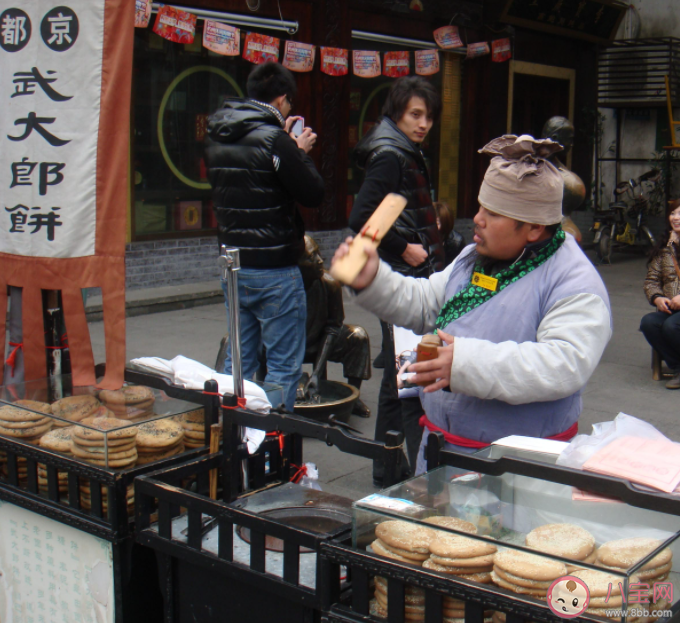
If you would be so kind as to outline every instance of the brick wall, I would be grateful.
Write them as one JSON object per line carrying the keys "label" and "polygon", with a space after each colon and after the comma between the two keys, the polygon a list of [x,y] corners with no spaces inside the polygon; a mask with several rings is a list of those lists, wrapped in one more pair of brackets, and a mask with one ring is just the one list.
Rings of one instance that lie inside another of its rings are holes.
{"label": "brick wall", "polygon": [[[219,251],[216,237],[197,238],[151,242],[137,242],[126,245],[126,288],[130,290],[208,281],[220,280],[220,272],[215,261]],[[321,255],[327,268],[338,245],[352,232],[347,228],[343,230],[309,232],[320,247]],[[592,211],[582,211],[571,214],[573,219],[582,232],[584,244],[591,243],[593,234],[589,230],[592,225],[593,215]],[[472,219],[457,219],[455,227],[464,237],[468,244],[472,242],[474,224]],[[665,223],[664,217],[655,217],[650,219],[650,227],[656,235],[663,230]]]}
{"label": "brick wall", "polygon": [[[216,237],[167,240],[152,242],[136,242],[126,245],[126,286],[128,290],[219,280],[221,275],[216,262],[219,251]],[[311,232],[318,245],[327,267],[337,247],[351,232],[347,230]]]}
{"label": "brick wall", "polygon": [[216,261],[219,251],[216,237],[166,240],[153,242],[136,242],[126,245],[126,288],[131,290],[206,281],[217,280],[221,277]]}

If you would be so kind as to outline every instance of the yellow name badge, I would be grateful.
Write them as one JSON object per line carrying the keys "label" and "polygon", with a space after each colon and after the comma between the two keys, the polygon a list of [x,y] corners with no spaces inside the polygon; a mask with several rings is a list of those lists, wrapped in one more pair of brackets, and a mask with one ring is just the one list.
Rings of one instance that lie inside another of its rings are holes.
{"label": "yellow name badge", "polygon": [[492,277],[476,272],[472,276],[472,284],[483,288],[492,291],[496,291],[498,280]]}

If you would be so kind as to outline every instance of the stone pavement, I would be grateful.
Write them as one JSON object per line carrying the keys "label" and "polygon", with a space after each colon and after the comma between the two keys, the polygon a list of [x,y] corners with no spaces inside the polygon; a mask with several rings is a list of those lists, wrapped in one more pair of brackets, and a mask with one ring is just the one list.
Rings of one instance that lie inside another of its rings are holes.
{"label": "stone pavement", "polygon": [[[651,351],[638,329],[641,316],[652,310],[641,291],[646,271],[646,261],[642,255],[615,253],[612,266],[598,267],[610,293],[614,322],[614,335],[583,396],[584,410],[579,423],[580,432],[590,433],[592,423],[611,421],[620,410],[650,422],[673,440],[680,440],[680,391],[665,390],[664,382],[653,382],[651,374]],[[213,367],[221,337],[225,333],[226,323],[223,302],[215,303],[219,285],[211,282],[186,286],[136,290],[128,293],[131,304],[144,314],[127,319],[127,357],[157,356],[169,359],[181,354]],[[323,490],[357,499],[373,491],[370,461],[342,453],[315,440],[305,440],[305,459],[318,464]],[[376,356],[380,349],[380,326],[376,318],[346,298],[345,309],[347,322],[364,326],[370,335],[372,356]],[[349,423],[371,438],[382,370],[373,370],[373,377],[362,385],[362,398],[374,413],[370,419],[352,417]],[[104,344],[103,327],[101,321],[91,321],[90,328],[96,361],[104,361]],[[329,364],[329,378],[342,380],[340,364]],[[98,301],[93,298],[88,301],[88,309],[95,309]],[[156,309],[167,309],[178,305],[183,308],[152,313]]]}

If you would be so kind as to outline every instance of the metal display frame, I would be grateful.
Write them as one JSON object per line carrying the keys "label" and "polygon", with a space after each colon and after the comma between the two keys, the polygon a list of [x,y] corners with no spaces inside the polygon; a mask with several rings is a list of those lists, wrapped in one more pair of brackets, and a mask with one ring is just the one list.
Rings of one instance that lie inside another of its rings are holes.
{"label": "metal display frame", "polygon": [[[262,598],[264,594],[276,600],[278,621],[311,621],[317,619],[322,605],[322,595],[328,592],[329,578],[326,567],[317,556],[316,589],[301,586],[298,580],[301,547],[307,547],[318,554],[323,543],[327,538],[349,538],[349,524],[327,535],[300,528],[238,508],[238,490],[240,458],[227,444],[238,444],[240,426],[287,433],[292,443],[285,447],[282,457],[282,473],[290,473],[291,464],[302,465],[302,436],[318,439],[349,454],[383,462],[386,485],[396,484],[401,471],[403,434],[390,431],[385,443],[359,438],[349,433],[347,425],[333,420],[326,425],[297,415],[272,413],[263,415],[235,406],[236,397],[227,395],[223,398],[223,425],[225,445],[222,456],[212,455],[138,477],[135,482],[137,542],[155,550],[159,561],[166,623],[182,621],[187,606],[180,600],[193,599],[195,603],[212,604],[217,618],[222,607],[236,608],[249,595],[253,597],[251,616],[257,621],[258,608],[265,610],[271,607],[271,600]],[[280,578],[265,572],[265,542],[267,535],[283,540],[283,574]],[[242,526],[250,530],[251,545],[250,564],[246,566],[233,560],[233,525]],[[211,500],[205,495],[206,474],[217,467],[221,470],[223,500]],[[219,544],[217,555],[204,550],[202,539],[205,522],[216,518]],[[172,523],[180,508],[188,510],[187,540],[173,536]],[[182,585],[182,578],[199,576],[205,580],[192,590]],[[187,480],[196,482],[196,491],[187,490]],[[152,514],[158,512],[157,530],[152,523]],[[335,580],[341,583],[339,571]]]}
{"label": "metal display frame", "polygon": [[[145,386],[164,391],[170,397],[192,402],[203,407],[205,412],[205,446],[145,465],[122,470],[91,465],[22,441],[0,436],[0,450],[7,452],[8,477],[0,480],[0,499],[94,536],[111,543],[113,556],[115,623],[152,623],[156,620],[148,605],[153,602],[154,590],[160,607],[161,596],[157,585],[158,570],[152,554],[136,543],[134,517],[129,516],[126,496],[128,487],[141,475],[208,455],[210,428],[213,423],[217,423],[220,410],[220,400],[216,381],[207,381],[203,391],[186,389],[170,385],[164,378],[126,369],[124,376],[126,382]],[[253,484],[264,486],[282,479],[281,462],[279,458],[279,440],[267,438],[259,452],[248,458]],[[89,480],[91,495],[91,511],[81,507],[79,486],[81,479]],[[68,503],[60,498],[58,476],[59,471],[68,473]],[[47,494],[40,492],[37,480],[37,467],[39,463],[46,466],[47,478]],[[18,458],[25,458],[27,466],[27,480],[25,485],[20,485],[18,475]],[[108,513],[103,512],[102,486],[107,488]],[[264,451],[270,451],[270,468],[265,475]],[[105,365],[97,365],[95,371],[97,376],[104,376]],[[131,582],[133,569],[139,581]],[[222,461],[221,455],[215,454],[213,460]]]}
{"label": "metal display frame", "polygon": [[[329,580],[325,585],[327,591],[323,596],[323,615],[321,620],[326,623],[384,623],[386,620],[369,615],[370,585],[371,577],[378,574],[388,581],[388,597],[389,623],[404,623],[405,585],[416,586],[425,590],[425,623],[441,623],[443,599],[444,595],[465,600],[465,623],[483,623],[485,610],[496,610],[506,613],[506,623],[524,623],[528,621],[554,622],[562,620],[551,612],[547,604],[541,606],[526,596],[514,594],[494,585],[474,583],[454,576],[447,576],[377,556],[369,552],[352,547],[351,538],[329,540],[321,544],[320,553]],[[441,433],[431,433],[428,437],[426,452],[428,471],[444,465],[496,476],[508,473],[526,476],[616,497],[633,506],[680,516],[680,499],[671,495],[643,492],[624,480],[563,467],[552,466],[542,462],[511,457],[491,459],[443,450],[446,441]],[[344,589],[336,579],[341,566],[347,568],[351,581],[351,590]],[[653,558],[652,553],[636,563],[628,572],[633,573]],[[667,621],[680,622],[680,600],[672,608],[674,615]],[[611,621],[595,616],[589,615],[571,619],[575,621]]]}

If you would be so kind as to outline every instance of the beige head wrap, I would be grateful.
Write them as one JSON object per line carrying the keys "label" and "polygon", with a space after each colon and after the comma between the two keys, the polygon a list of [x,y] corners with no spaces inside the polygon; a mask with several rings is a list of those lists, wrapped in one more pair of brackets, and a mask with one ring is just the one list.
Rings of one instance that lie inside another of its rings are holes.
{"label": "beige head wrap", "polygon": [[478,198],[480,205],[493,212],[524,222],[545,225],[555,224],[562,221],[563,178],[559,172],[546,158],[558,151],[562,150],[562,146],[550,139],[535,139],[529,135],[505,135],[492,141],[478,152],[493,156],[480,189]]}

